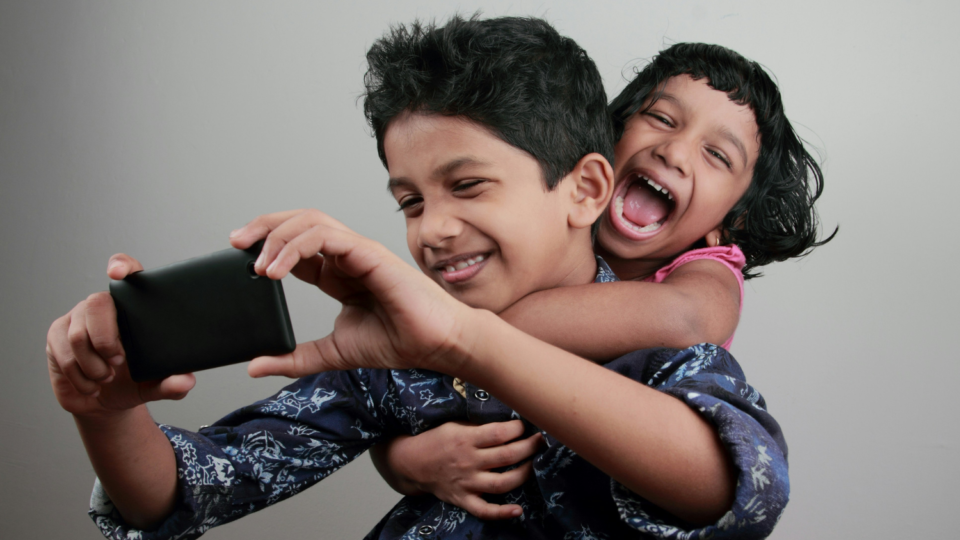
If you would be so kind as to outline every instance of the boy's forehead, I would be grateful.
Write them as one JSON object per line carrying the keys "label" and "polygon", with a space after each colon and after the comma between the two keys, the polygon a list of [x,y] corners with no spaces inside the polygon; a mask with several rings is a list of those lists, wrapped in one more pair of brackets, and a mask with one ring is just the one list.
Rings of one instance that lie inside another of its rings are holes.
{"label": "boy's forehead", "polygon": [[494,171],[514,166],[519,162],[532,162],[539,173],[539,165],[530,154],[505,142],[494,134],[492,130],[465,117],[417,112],[405,112],[390,122],[385,132],[383,145],[390,177],[389,188],[411,181],[410,175],[415,172],[419,178],[439,179],[470,171]]}

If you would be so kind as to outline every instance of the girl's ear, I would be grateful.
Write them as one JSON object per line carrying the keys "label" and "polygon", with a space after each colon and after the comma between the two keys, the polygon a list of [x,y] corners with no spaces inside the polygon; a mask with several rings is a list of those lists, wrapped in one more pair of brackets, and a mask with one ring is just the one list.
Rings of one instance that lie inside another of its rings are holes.
{"label": "girl's ear", "polygon": [[612,196],[614,183],[613,170],[606,158],[598,153],[592,153],[584,156],[567,176],[572,182],[570,186],[570,203],[568,218],[569,225],[574,228],[588,228],[592,226],[609,204]]}
{"label": "girl's ear", "polygon": [[704,238],[706,243],[708,247],[715,247],[720,245],[723,240],[723,230],[721,227],[717,227],[717,228],[707,233]]}

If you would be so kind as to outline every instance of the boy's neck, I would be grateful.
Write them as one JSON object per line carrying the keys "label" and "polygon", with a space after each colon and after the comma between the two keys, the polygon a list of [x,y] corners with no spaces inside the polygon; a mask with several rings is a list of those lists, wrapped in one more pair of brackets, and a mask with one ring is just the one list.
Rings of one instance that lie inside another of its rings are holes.
{"label": "boy's neck", "polygon": [[671,262],[676,257],[662,258],[624,259],[606,250],[599,243],[595,247],[596,254],[602,257],[618,277],[620,279],[625,281],[632,280],[642,280],[654,274],[661,268]]}

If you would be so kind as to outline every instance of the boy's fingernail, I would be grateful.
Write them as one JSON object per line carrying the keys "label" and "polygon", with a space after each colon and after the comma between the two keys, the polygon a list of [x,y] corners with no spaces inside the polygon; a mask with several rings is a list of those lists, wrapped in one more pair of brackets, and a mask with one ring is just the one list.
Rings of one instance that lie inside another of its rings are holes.
{"label": "boy's fingernail", "polygon": [[239,236],[242,231],[242,229],[236,229],[230,232],[230,238],[234,238],[238,236]]}
{"label": "boy's fingernail", "polygon": [[261,253],[256,260],[254,266],[258,268],[262,266],[264,261],[265,255],[262,251]]}
{"label": "boy's fingernail", "polygon": [[121,263],[118,261],[113,261],[109,263],[108,268],[108,272],[120,267]]}
{"label": "boy's fingernail", "polygon": [[122,355],[118,355],[112,357],[108,359],[108,363],[114,366],[119,366],[123,364],[124,358]]}
{"label": "boy's fingernail", "polygon": [[522,513],[522,509],[514,509],[512,513],[513,516],[515,517],[519,517]]}

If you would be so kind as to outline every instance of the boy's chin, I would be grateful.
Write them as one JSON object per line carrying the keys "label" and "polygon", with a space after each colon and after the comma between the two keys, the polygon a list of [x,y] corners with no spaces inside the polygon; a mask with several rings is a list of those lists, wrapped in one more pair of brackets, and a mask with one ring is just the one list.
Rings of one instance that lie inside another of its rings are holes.
{"label": "boy's chin", "polygon": [[497,314],[503,311],[519,300],[519,297],[515,299],[509,298],[504,298],[502,294],[499,295],[494,292],[489,292],[485,294],[482,289],[473,289],[468,291],[450,291],[453,296],[465,304],[473,308],[487,310]]}

